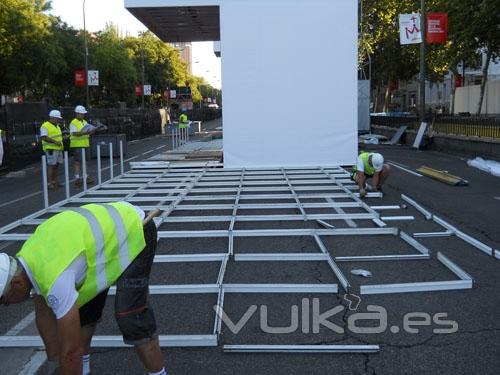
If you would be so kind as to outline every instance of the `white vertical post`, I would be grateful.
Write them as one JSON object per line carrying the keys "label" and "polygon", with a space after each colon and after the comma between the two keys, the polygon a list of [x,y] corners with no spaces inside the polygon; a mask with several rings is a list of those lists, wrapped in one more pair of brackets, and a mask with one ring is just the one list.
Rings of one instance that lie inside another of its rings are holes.
{"label": "white vertical post", "polygon": [[100,186],[102,182],[102,178],[101,163],[101,153],[100,146],[101,145],[97,144],[97,163],[98,181],[98,185]]}
{"label": "white vertical post", "polygon": [[121,139],[119,144],[120,152],[120,172],[122,176],[124,173],[124,163],[123,146],[123,142]]}
{"label": "white vertical post", "polygon": [[113,145],[111,141],[109,144],[109,151],[110,169],[110,177],[112,180],[114,176],[113,161]]}
{"label": "white vertical post", "polygon": [[48,209],[49,204],[48,197],[47,175],[47,164],[46,157],[44,154],[42,157],[42,181],[44,197],[44,207]]}
{"label": "white vertical post", "polygon": [[64,151],[64,167],[65,179],[65,183],[66,199],[69,199],[70,197],[69,172],[68,152],[66,151]]}
{"label": "white vertical post", "polygon": [[85,148],[81,148],[82,169],[83,186],[83,190],[86,191],[87,191],[87,174],[86,161],[86,157]]}
{"label": "white vertical post", "polygon": [[175,142],[174,131],[174,127],[172,126],[171,130],[170,128],[171,133],[172,143],[172,150],[176,149],[175,148]]}

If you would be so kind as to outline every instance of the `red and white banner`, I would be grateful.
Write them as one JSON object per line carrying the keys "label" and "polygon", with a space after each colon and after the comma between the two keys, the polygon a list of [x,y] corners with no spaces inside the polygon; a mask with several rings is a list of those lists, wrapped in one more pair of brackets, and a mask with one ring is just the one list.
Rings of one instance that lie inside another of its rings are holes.
{"label": "red and white banner", "polygon": [[426,17],[427,21],[426,35],[426,39],[427,43],[432,44],[445,44],[447,39],[448,31],[448,17],[447,13],[428,13]]}
{"label": "red and white banner", "polygon": [[421,26],[420,27],[421,21],[420,14],[399,14],[400,37],[400,41],[401,45],[414,44],[421,43],[422,39]]}
{"label": "red and white banner", "polygon": [[85,76],[85,70],[83,69],[79,69],[74,71],[74,83],[76,87],[84,87],[86,83]]}

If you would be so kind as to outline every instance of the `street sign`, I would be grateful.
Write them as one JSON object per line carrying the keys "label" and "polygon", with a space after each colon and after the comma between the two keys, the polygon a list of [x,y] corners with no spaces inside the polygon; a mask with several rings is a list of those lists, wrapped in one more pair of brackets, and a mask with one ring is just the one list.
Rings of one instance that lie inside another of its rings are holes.
{"label": "street sign", "polygon": [[145,96],[149,96],[152,95],[151,89],[151,85],[144,85],[144,94]]}
{"label": "street sign", "polygon": [[99,86],[99,71],[95,70],[89,70],[88,73],[88,86]]}
{"label": "street sign", "polygon": [[175,99],[177,96],[177,91],[175,90],[170,90],[170,98]]}
{"label": "street sign", "polygon": [[420,14],[399,14],[400,38],[400,45],[415,44],[422,43],[422,38],[421,27],[420,25],[421,21]]}

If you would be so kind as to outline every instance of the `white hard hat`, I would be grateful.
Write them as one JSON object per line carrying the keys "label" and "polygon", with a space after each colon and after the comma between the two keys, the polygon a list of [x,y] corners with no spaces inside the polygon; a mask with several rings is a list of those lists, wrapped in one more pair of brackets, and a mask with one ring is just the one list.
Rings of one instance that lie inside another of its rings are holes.
{"label": "white hard hat", "polygon": [[75,113],[84,114],[88,113],[87,112],[84,106],[80,105],[77,105],[75,108]]}
{"label": "white hard hat", "polygon": [[383,156],[379,153],[372,153],[371,155],[371,159],[372,165],[376,171],[377,172],[378,172],[382,171],[384,162],[384,160]]}
{"label": "white hard hat", "polygon": [[49,113],[49,117],[54,118],[62,119],[61,112],[58,110],[51,110]]}
{"label": "white hard hat", "polygon": [[12,258],[8,255],[4,253],[0,253],[0,297],[3,295],[4,291],[8,291],[10,288],[10,282],[13,276],[17,269],[17,262]]}

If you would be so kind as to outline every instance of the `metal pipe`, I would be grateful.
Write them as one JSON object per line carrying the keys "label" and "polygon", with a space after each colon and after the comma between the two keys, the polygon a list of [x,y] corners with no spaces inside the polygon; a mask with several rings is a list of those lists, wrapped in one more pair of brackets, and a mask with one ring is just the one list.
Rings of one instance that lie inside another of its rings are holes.
{"label": "metal pipe", "polygon": [[83,186],[83,190],[86,191],[87,191],[87,174],[86,161],[86,157],[85,148],[82,148],[81,150],[82,164],[82,170]]}
{"label": "metal pipe", "polygon": [[122,176],[124,173],[124,163],[123,146],[123,141],[120,140],[119,146],[120,150],[120,170]]}
{"label": "metal pipe", "polygon": [[111,141],[109,144],[109,151],[110,169],[110,179],[112,179],[114,178],[113,159],[113,145]]}
{"label": "metal pipe", "polygon": [[49,204],[48,197],[47,175],[47,168],[46,157],[44,154],[42,157],[42,181],[44,197],[44,207],[48,209]]}
{"label": "metal pipe", "polygon": [[101,151],[99,143],[97,146],[97,165],[98,181],[98,185],[99,187],[102,183],[102,179],[101,160]]}
{"label": "metal pipe", "polygon": [[425,96],[426,98],[425,92],[426,60],[426,13],[425,0],[421,0],[421,17],[420,24],[422,40],[420,47],[420,121],[425,123]]}
{"label": "metal pipe", "polygon": [[69,175],[69,171],[68,152],[66,151],[64,151],[64,161],[65,181],[65,185],[66,199],[68,199],[70,198],[70,194]]}

